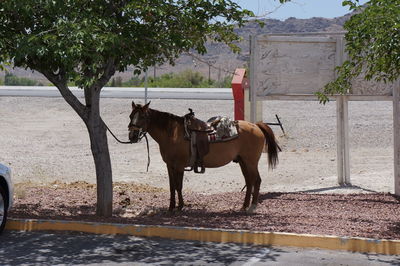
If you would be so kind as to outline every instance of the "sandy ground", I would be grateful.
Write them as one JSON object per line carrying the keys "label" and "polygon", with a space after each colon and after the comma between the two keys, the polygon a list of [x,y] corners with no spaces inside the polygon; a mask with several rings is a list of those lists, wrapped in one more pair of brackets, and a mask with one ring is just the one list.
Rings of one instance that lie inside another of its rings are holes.
{"label": "sandy ground", "polygon": [[[282,121],[287,135],[283,135],[279,127],[273,127],[283,151],[279,155],[280,164],[273,172],[267,169],[266,154],[262,157],[259,166],[262,179],[261,192],[280,192],[303,191],[336,193],[341,192],[393,192],[392,102],[353,102],[349,103],[351,180],[354,187],[344,189],[337,186],[336,171],[336,124],[335,101],[322,106],[317,102],[271,101],[264,103],[264,121],[274,122],[274,115],[278,114]],[[57,181],[65,182],[84,181],[95,184],[95,171],[86,128],[80,119],[62,98],[44,98],[0,97],[0,161],[12,167],[14,183],[30,182],[45,184]],[[145,142],[131,145],[118,144],[109,134],[109,142],[113,171],[113,180],[117,182],[130,182],[168,189],[167,170],[160,156],[157,143],[150,138],[151,166],[146,174],[147,155]],[[224,167],[215,169],[207,169],[205,174],[185,173],[184,190],[202,193],[231,192],[240,191],[245,184],[238,165],[232,163]],[[189,107],[193,109],[198,117],[205,120],[214,115],[227,115],[233,118],[233,101],[165,100],[152,100],[151,108],[171,112],[178,115],[184,115]],[[131,99],[101,99],[101,109],[103,118],[109,126],[122,139],[127,140],[127,127],[131,104]]]}

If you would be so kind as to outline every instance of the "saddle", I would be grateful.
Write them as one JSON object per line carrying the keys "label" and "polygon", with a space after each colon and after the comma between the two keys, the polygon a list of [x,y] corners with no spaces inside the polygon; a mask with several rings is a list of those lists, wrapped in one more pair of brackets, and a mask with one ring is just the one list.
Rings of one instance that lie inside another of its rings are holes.
{"label": "saddle", "polygon": [[189,108],[189,113],[184,116],[184,125],[185,133],[184,138],[190,142],[190,155],[189,168],[185,169],[185,171],[190,171],[194,170],[195,173],[205,173],[205,168],[203,162],[204,156],[208,154],[210,143],[223,142],[229,141],[238,137],[239,136],[238,129],[238,121],[231,121],[228,117],[218,116],[211,118],[206,122],[196,118],[192,109]]}
{"label": "saddle", "polygon": [[209,152],[209,148],[208,133],[212,132],[213,130],[207,123],[199,119],[195,118],[195,115],[192,109],[189,108],[189,113],[184,116],[185,139],[190,140],[190,163],[189,161],[190,168],[184,170],[189,171],[194,170],[195,173],[204,173],[205,169],[203,161],[204,156]]}

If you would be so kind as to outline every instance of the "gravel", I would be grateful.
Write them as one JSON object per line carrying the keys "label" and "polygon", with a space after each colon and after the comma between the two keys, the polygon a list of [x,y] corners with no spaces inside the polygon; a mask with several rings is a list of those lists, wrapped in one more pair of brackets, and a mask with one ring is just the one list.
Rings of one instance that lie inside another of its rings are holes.
{"label": "gravel", "polygon": [[336,194],[291,193],[261,193],[258,206],[255,213],[250,215],[240,210],[244,197],[244,192],[226,192],[208,195],[203,195],[199,193],[184,193],[185,207],[182,212],[168,213],[169,192],[151,187],[135,184],[117,183],[114,187],[114,212],[112,218],[102,218],[95,216],[95,186],[82,182],[67,184],[56,182],[47,186],[23,185],[18,185],[19,194],[16,199],[15,206],[9,215],[14,218],[56,219],[136,224],[180,226],[194,226],[199,227],[298,233],[326,235],[334,235],[346,237],[364,237],[380,239],[400,239],[400,211],[399,204],[400,198],[387,193],[349,194],[344,195]]}

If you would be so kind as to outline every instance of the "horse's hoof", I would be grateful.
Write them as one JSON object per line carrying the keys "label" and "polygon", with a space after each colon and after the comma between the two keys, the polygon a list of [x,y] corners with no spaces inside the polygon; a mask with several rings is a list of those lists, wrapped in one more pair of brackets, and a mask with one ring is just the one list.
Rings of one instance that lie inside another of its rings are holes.
{"label": "horse's hoof", "polygon": [[247,214],[253,214],[255,211],[257,205],[256,204],[252,204],[246,211]]}
{"label": "horse's hoof", "polygon": [[182,211],[182,209],[183,209],[185,205],[182,203],[178,205],[177,208],[178,211]]}

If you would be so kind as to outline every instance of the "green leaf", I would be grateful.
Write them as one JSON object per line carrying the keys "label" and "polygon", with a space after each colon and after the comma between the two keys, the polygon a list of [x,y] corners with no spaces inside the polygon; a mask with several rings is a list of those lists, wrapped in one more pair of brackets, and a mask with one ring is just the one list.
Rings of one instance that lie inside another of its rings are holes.
{"label": "green leaf", "polygon": [[387,82],[392,82],[400,77],[400,0],[382,1],[384,0],[370,0],[364,6],[359,6],[359,1],[343,1],[343,5],[348,5],[355,9],[357,8],[358,12],[352,15],[344,26],[347,31],[345,36],[346,42],[346,50],[350,59],[337,69],[337,79],[325,86],[324,93],[330,95],[338,93],[345,94],[351,91],[351,84],[353,79],[362,75],[363,79]]}

